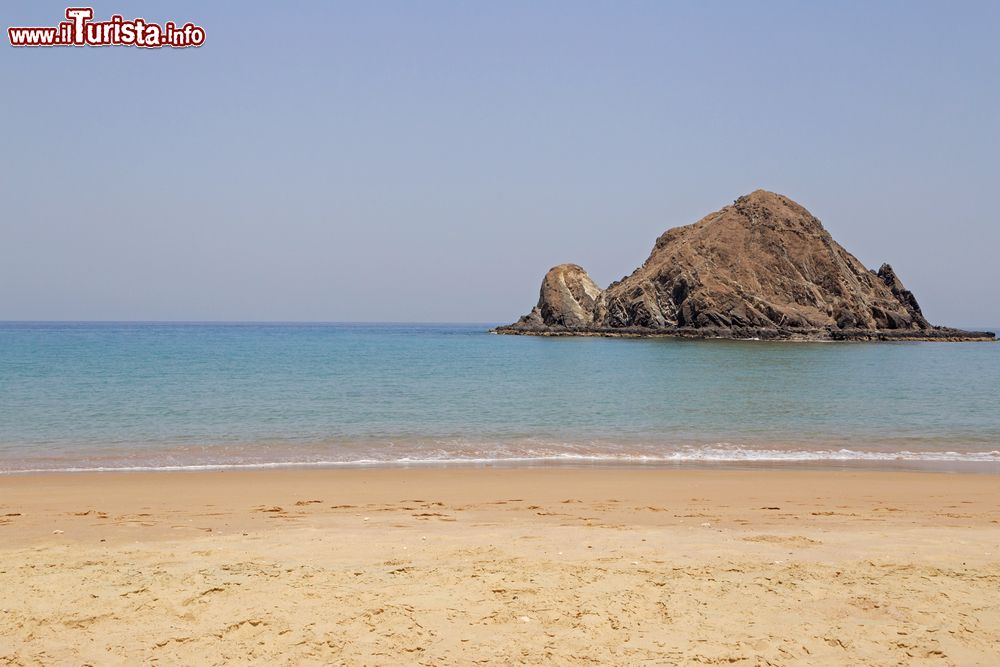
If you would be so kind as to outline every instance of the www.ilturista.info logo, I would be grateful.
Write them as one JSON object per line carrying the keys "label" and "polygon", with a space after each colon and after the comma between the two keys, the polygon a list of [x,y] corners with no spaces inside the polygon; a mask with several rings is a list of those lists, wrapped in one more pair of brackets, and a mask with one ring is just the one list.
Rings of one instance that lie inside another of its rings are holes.
{"label": "www.ilturista.info logo", "polygon": [[126,20],[120,15],[114,15],[107,21],[92,22],[94,13],[91,7],[72,7],[65,10],[66,20],[53,27],[8,27],[8,34],[11,45],[17,47],[92,46],[133,46],[147,48],[170,48],[199,47],[204,44],[206,36],[205,29],[190,22],[178,27],[175,22],[169,21],[162,25],[147,22],[141,18]]}

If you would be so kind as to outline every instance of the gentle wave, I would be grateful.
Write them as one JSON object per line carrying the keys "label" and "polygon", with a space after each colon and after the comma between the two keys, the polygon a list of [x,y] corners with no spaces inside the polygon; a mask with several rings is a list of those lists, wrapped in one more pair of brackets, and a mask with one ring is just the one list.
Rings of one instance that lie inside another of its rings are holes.
{"label": "gentle wave", "polygon": [[379,467],[498,465],[517,464],[521,465],[571,463],[622,465],[648,465],[686,463],[757,463],[864,462],[993,463],[1000,464],[1000,450],[974,452],[934,451],[916,451],[880,452],[845,449],[827,450],[787,450],[716,446],[690,448],[658,455],[646,454],[585,454],[566,452],[523,455],[460,456],[448,455],[416,457],[372,458],[345,460],[289,460],[262,462],[217,462],[182,464],[109,465],[93,466],[68,465],[64,467],[9,469],[0,470],[1,474],[108,472],[206,471],[299,468],[354,468]]}

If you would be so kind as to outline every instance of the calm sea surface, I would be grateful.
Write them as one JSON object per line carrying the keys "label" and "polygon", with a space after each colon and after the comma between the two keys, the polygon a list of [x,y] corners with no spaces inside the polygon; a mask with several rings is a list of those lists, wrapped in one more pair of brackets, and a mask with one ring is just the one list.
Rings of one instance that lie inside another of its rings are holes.
{"label": "calm sea surface", "polygon": [[488,325],[254,324],[74,324],[0,323],[0,472],[55,470],[194,468],[235,466],[589,462],[674,465],[691,462],[864,465],[897,464],[1000,472],[1000,343],[794,343],[510,337],[487,334]]}

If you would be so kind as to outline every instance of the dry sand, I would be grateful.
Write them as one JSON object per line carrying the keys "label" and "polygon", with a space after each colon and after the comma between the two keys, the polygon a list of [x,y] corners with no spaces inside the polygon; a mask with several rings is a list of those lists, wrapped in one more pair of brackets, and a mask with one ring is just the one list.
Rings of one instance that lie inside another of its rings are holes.
{"label": "dry sand", "polygon": [[554,664],[1000,665],[1000,476],[909,473],[709,471],[598,469],[427,469],[15,476],[0,478],[0,665],[41,664]]}

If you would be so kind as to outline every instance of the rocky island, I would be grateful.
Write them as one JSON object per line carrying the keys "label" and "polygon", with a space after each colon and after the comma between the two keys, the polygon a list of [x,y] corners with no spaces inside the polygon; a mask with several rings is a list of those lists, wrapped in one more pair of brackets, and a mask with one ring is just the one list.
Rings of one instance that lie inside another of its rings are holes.
{"label": "rocky island", "polygon": [[517,322],[492,330],[501,334],[546,335],[660,336],[703,338],[813,340],[995,340],[994,334],[934,326],[926,320],[914,295],[906,288],[888,263],[873,272],[835,241],[815,216],[790,198],[759,189],[691,225],[670,229],[658,238],[648,259],[628,276],[602,290],[578,264],[564,264],[551,268],[543,279],[537,305]]}

